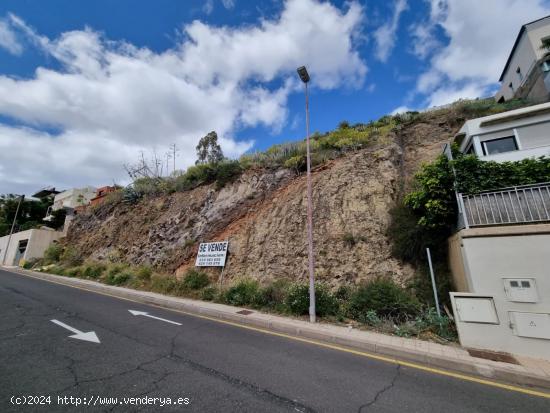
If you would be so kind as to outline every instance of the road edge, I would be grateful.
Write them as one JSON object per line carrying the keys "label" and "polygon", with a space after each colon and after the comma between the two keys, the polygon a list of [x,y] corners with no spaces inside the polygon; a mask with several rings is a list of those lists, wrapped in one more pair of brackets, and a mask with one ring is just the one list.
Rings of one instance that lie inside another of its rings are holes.
{"label": "road edge", "polygon": [[[55,275],[16,268],[0,267],[6,271],[114,297],[185,313],[205,318],[214,319],[246,328],[256,329],[294,337],[304,341],[313,340],[326,347],[342,346],[370,353],[370,358],[406,365],[410,363],[420,363],[420,366],[411,366],[429,372],[431,368],[449,370],[459,373],[445,375],[458,377],[462,374],[524,386],[533,387],[547,390],[550,389],[550,377],[535,374],[531,371],[522,372],[510,367],[504,363],[481,361],[477,364],[465,358],[453,358],[416,349],[375,342],[359,337],[360,331],[338,327],[343,331],[336,333],[326,328],[324,324],[311,325],[301,320],[289,319],[255,311],[250,315],[237,314],[242,308],[178,297],[166,296],[161,294],[115,286],[111,286],[94,281]],[[439,370],[438,374],[445,374]]]}

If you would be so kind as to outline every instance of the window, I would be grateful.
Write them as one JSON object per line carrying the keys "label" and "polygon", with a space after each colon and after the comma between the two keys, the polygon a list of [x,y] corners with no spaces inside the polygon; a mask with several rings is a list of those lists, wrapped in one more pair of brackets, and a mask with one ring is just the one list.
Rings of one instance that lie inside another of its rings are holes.
{"label": "window", "polygon": [[509,86],[510,90],[511,88],[513,92],[513,89],[514,91],[513,84],[511,81],[508,86]]}
{"label": "window", "polygon": [[482,144],[484,155],[491,155],[501,153],[514,151],[519,150],[514,136],[508,136],[506,137],[484,141]]}
{"label": "window", "polygon": [[470,145],[466,151],[465,154],[470,155],[475,155],[475,151],[474,146],[475,145],[471,144]]}
{"label": "window", "polygon": [[519,287],[519,285],[518,281],[510,281],[510,286],[515,288]]}
{"label": "window", "polygon": [[521,284],[522,288],[530,288],[530,284],[529,281],[521,281]]}
{"label": "window", "polygon": [[520,83],[523,79],[523,75],[521,71],[521,68],[519,67],[517,67],[516,72],[520,81]]}

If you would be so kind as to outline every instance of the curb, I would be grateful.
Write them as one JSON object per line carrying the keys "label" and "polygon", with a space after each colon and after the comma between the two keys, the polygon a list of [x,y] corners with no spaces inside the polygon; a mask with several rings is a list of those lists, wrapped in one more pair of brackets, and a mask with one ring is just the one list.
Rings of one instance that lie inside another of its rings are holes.
{"label": "curb", "polygon": [[[402,363],[419,363],[423,369],[440,368],[462,374],[485,378],[502,382],[550,390],[550,376],[543,376],[530,371],[503,363],[464,357],[451,357],[409,347],[380,343],[368,338],[364,332],[360,330],[322,324],[311,325],[306,321],[285,318],[256,311],[249,315],[237,314],[242,308],[190,299],[167,296],[161,294],[107,285],[98,282],[20,269],[0,267],[6,271],[87,290],[137,302],[180,311],[194,315],[215,319],[296,337],[308,340],[314,340],[326,345],[338,345],[370,353],[373,358],[380,358],[386,361]],[[329,331],[337,329],[342,331]]]}

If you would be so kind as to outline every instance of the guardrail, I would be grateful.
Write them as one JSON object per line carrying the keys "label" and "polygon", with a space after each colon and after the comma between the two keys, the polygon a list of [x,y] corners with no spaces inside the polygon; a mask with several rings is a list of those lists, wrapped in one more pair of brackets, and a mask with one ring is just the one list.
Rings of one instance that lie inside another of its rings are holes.
{"label": "guardrail", "polygon": [[550,221],[550,183],[536,184],[506,188],[496,191],[488,191],[470,195],[458,194],[459,207],[465,228],[481,226],[529,223]]}

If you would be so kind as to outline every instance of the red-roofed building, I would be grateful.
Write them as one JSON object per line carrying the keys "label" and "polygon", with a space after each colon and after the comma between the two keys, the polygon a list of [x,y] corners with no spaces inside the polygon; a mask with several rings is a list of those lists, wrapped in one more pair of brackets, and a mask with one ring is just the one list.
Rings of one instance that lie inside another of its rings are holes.
{"label": "red-roofed building", "polygon": [[104,201],[106,196],[110,193],[114,192],[119,189],[121,189],[117,186],[105,186],[97,189],[95,197],[91,199],[90,204],[91,206],[95,206],[100,204]]}

